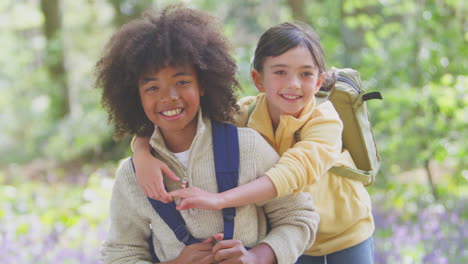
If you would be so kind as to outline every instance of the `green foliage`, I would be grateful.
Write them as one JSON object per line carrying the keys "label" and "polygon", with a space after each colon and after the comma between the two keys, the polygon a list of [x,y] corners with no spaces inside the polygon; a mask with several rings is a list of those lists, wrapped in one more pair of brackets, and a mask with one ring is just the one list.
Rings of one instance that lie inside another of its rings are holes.
{"label": "green foliage", "polygon": [[[463,0],[436,1],[366,0],[331,0],[327,1],[305,1],[306,21],[319,33],[329,66],[356,68],[360,72],[367,91],[381,90],[384,101],[369,101],[369,110],[383,161],[382,176],[370,189],[377,227],[375,237],[377,263],[428,263],[432,261],[456,263],[467,261],[465,229],[468,213],[464,202],[468,191],[468,149],[466,137],[468,133],[468,55],[467,6]],[[137,15],[144,7],[160,7],[176,1],[168,0],[154,0],[62,1],[63,44],[56,47],[64,53],[71,113],[60,120],[53,119],[55,94],[62,96],[58,79],[52,79],[45,68],[47,62],[58,58],[46,56],[47,41],[41,30],[44,19],[38,1],[0,0],[0,65],[0,147],[4,154],[0,159],[0,168],[5,167],[11,171],[0,170],[0,233],[5,245],[17,248],[6,251],[15,263],[95,263],[98,249],[107,228],[107,209],[117,160],[130,154],[128,139],[115,143],[112,138],[112,127],[107,121],[107,115],[100,105],[100,94],[94,87],[94,66],[106,42],[119,24]],[[210,12],[221,20],[226,35],[232,42],[239,69],[238,77],[244,89],[243,96],[257,93],[250,79],[251,62],[258,38],[269,27],[280,22],[292,20],[293,15],[286,0],[242,0],[236,1],[180,0],[187,5]],[[421,167],[428,160],[448,168],[436,181],[436,188],[441,199],[436,203],[426,184],[406,184],[396,175]],[[45,166],[44,178],[61,180],[46,183],[29,179],[24,171],[15,169],[17,165],[31,161],[55,163],[58,168]],[[80,176],[66,169],[74,165],[81,168]],[[25,254],[23,245],[32,245]],[[75,183],[81,177],[87,178],[79,184]],[[82,165],[91,160],[93,165]],[[97,171],[95,166],[104,167]]]}
{"label": "green foliage", "polygon": [[[455,160],[461,164],[466,162],[466,143],[459,141],[468,131],[466,119],[468,102],[468,77],[461,76],[457,77],[447,74],[437,81],[424,86],[420,90],[403,87],[385,92],[385,100],[381,103],[371,103],[372,118],[376,120],[374,130],[378,138],[385,165],[395,164],[399,166],[390,166],[390,174],[394,175],[406,170],[421,166],[428,160],[436,160],[443,163],[446,159]],[[457,171],[456,175],[461,175],[461,171]]]}

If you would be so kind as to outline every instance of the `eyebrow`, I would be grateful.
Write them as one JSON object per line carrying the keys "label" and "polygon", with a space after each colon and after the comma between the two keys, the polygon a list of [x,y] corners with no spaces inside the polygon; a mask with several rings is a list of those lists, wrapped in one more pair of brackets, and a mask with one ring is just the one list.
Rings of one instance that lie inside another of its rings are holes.
{"label": "eyebrow", "polygon": [[[284,64],[277,64],[270,66],[271,69],[275,68],[288,67],[289,67],[288,65]],[[307,68],[314,69],[315,67],[311,65],[304,65],[299,68]]]}
{"label": "eyebrow", "polygon": [[[192,76],[193,74],[186,72],[179,72],[171,76],[174,78],[174,77],[183,76]],[[151,77],[144,77],[142,81],[144,83],[146,83],[152,81],[157,81],[158,79],[159,78]]]}

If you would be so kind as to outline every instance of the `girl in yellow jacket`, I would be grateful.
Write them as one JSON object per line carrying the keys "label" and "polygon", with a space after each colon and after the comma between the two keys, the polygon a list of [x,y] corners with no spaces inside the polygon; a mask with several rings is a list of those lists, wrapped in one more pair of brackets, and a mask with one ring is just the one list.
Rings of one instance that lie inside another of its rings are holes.
{"label": "girl in yellow jacket", "polygon": [[372,236],[374,229],[370,197],[362,183],[327,172],[333,166],[355,167],[349,152],[342,148],[341,136],[342,130],[342,123],[332,104],[328,101],[316,106],[315,95],[319,89],[330,89],[336,80],[332,72],[327,74],[323,51],[318,37],[308,25],[296,23],[283,23],[267,30],[261,37],[257,46],[251,75],[255,85],[261,93],[257,96],[242,99],[240,103],[241,112],[236,121],[237,125],[250,127],[258,131],[281,156],[279,162],[262,177],[250,183],[222,193],[210,193],[193,186],[168,193],[164,190],[162,182],[162,172],[174,181],[180,179],[161,162],[158,167],[154,165],[154,157],[149,154],[148,139],[138,138],[135,143],[135,158],[138,181],[147,196],[163,201],[169,201],[175,196],[183,199],[177,209],[182,210],[194,208],[217,210],[228,207],[235,207],[283,196],[290,193],[303,191],[310,192],[321,218],[315,244],[298,259],[296,263],[358,263],[362,264],[373,263],[373,247]]}

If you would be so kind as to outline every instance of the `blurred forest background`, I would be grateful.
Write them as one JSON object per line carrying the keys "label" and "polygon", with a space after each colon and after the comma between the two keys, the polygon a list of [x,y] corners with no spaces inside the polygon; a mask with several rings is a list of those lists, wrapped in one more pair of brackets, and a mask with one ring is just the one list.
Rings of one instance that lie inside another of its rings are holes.
{"label": "blurred forest background", "polygon": [[[227,1],[205,0],[185,0],[186,5],[209,11],[223,22],[225,33],[232,41],[239,68],[239,75],[245,94],[256,94],[249,78],[250,65],[256,43],[261,33],[271,26],[283,21],[300,20],[311,24],[321,37],[329,66],[359,69],[367,91],[381,91],[384,101],[370,101],[368,105],[383,163],[376,183],[368,188],[372,198],[377,229],[374,238],[376,263],[468,263],[468,90],[468,3],[462,0],[237,0]],[[0,263],[98,263],[98,249],[108,229],[108,205],[116,167],[120,159],[130,155],[129,138],[116,142],[112,138],[113,131],[100,104],[100,94],[94,87],[94,66],[106,42],[116,28],[150,8],[157,8],[177,1],[157,0],[1,0],[0,7],[0,156]]]}

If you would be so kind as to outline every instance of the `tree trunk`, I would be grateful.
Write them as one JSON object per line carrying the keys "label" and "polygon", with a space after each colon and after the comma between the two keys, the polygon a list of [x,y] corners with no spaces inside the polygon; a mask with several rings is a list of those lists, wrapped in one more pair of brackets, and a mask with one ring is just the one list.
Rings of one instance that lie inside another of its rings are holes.
{"label": "tree trunk", "polygon": [[425,168],[428,181],[431,191],[435,200],[438,200],[438,195],[434,184],[433,179],[432,173],[430,167],[430,160],[428,159],[424,161],[424,168]]}
{"label": "tree trunk", "polygon": [[422,38],[421,30],[419,24],[420,19],[421,21],[422,14],[425,4],[425,0],[419,0],[416,6],[415,12],[411,19],[412,19],[411,25],[412,27],[412,31],[413,40],[412,47],[412,56],[409,62],[410,68],[409,66],[410,80],[411,84],[415,87],[421,87],[423,84],[421,67],[419,61],[419,53],[421,49],[421,36]]}
{"label": "tree trunk", "polygon": [[70,111],[69,95],[67,79],[67,75],[65,67],[64,48],[62,36],[62,26],[60,2],[59,0],[41,0],[41,9],[44,17],[43,32],[46,38],[46,57],[45,62],[51,83],[49,90],[51,100],[50,113],[52,120],[58,120],[64,118]]}
{"label": "tree trunk", "polygon": [[294,20],[299,21],[306,23],[308,22],[307,19],[305,12],[305,9],[304,0],[288,0],[287,2],[292,12],[293,18]]}
{"label": "tree trunk", "polygon": [[358,54],[359,54],[359,50],[361,46],[361,38],[357,37],[362,33],[358,32],[358,28],[352,29],[348,27],[346,23],[346,19],[348,15],[344,9],[344,0],[339,1],[339,5],[340,3],[339,10],[340,14],[339,15],[340,18],[339,23],[339,28],[341,36],[341,42],[344,48],[343,56],[341,56],[341,62],[344,67],[354,67],[358,64],[355,62],[360,60]]}

